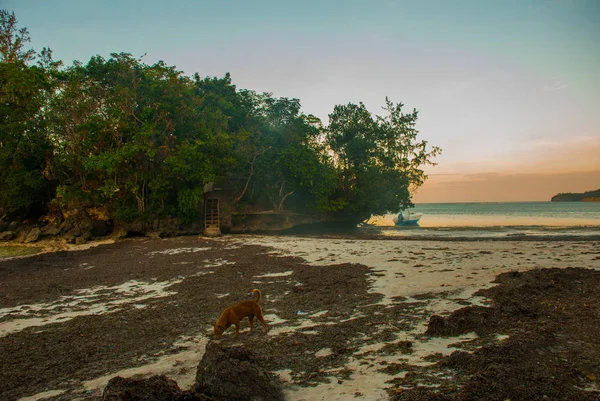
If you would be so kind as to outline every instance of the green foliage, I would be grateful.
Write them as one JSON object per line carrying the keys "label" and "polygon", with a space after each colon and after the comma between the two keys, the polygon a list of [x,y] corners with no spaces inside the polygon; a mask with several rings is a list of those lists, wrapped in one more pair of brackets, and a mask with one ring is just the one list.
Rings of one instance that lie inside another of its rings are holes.
{"label": "green foliage", "polygon": [[174,216],[190,222],[201,217],[204,185],[211,182],[227,184],[234,189],[233,206],[239,209],[241,204],[252,207],[330,215],[347,220],[357,220],[410,205],[410,189],[422,184],[426,178],[422,169],[440,150],[416,139],[417,111],[404,115],[401,105],[386,101],[386,117],[373,117],[362,103],[336,106],[326,128],[316,117],[302,113],[299,99],[275,98],[271,94],[237,89],[228,73],[223,77],[188,77],[162,61],[149,65],[127,53],[112,53],[108,59],[95,55],[86,63],[77,62],[63,69],[61,61],[53,61],[51,49],[43,49],[36,66],[27,66],[36,53],[23,49],[30,36],[26,29],[17,30],[15,15],[2,10],[0,23],[0,212],[30,214],[52,202],[63,208],[106,206],[114,219],[124,221]]}
{"label": "green foliage", "polygon": [[[98,57],[93,57],[87,65],[77,64],[66,71],[65,89],[56,100],[56,129],[54,133],[57,140],[57,178],[69,188],[78,188],[90,194],[90,202],[108,203],[116,211],[123,208],[125,217],[131,215],[132,205],[136,208],[139,215],[163,215],[177,210],[178,198],[190,200],[189,196],[178,197],[177,191],[187,187],[201,186],[213,176],[210,159],[207,155],[205,143],[211,145],[210,136],[219,137],[208,129],[203,130],[196,112],[198,101],[193,95],[193,82],[162,62],[150,66],[126,53],[112,55],[108,60]],[[74,96],[78,98],[78,103],[68,102]],[[186,203],[185,215],[190,206]]]}
{"label": "green foliage", "polygon": [[18,29],[17,24],[18,22],[14,13],[15,12],[9,13],[8,10],[0,10],[0,63],[20,63],[24,64],[31,60],[35,57],[35,53],[32,49],[24,50],[25,43],[30,42],[30,38],[28,30],[25,28]]}
{"label": "green foliage", "polygon": [[179,190],[177,194],[178,198],[178,216],[180,217],[185,221],[192,221],[198,219],[200,216],[200,210],[198,206],[202,203],[203,195],[203,187],[196,187],[194,188],[183,188]]}
{"label": "green foliage", "polygon": [[45,176],[47,166],[51,159],[51,148],[44,131],[45,123],[42,116],[43,96],[48,87],[43,71],[37,67],[29,67],[21,63],[0,63],[0,189],[0,212],[23,216],[28,215],[38,215],[43,211],[44,203],[47,199],[47,180]]}
{"label": "green foliage", "polygon": [[316,146],[316,139],[320,134],[320,130],[314,127],[315,119],[311,120],[300,112],[300,104],[298,100],[285,98],[273,99],[268,93],[255,97],[255,107],[259,113],[257,117],[261,123],[256,130],[255,144],[257,157],[254,163],[256,175],[254,192],[265,198],[274,210],[283,210],[286,200],[300,197],[303,202],[295,201],[295,207],[312,212],[316,211],[316,200],[319,196],[326,197],[334,191],[333,181],[327,181],[333,171],[328,159],[324,157],[324,148]]}
{"label": "green foliage", "polygon": [[[0,9],[0,215],[5,213],[22,216],[41,214],[48,199],[48,181],[46,175],[51,159],[51,148],[45,132],[44,106],[47,95],[51,88],[44,69],[37,67],[30,67],[26,63],[34,58],[35,52],[31,50],[24,50],[25,43],[31,41],[26,28],[17,29],[16,14]],[[49,50],[44,52],[47,60],[51,59]]]}
{"label": "green foliage", "polygon": [[394,213],[412,205],[410,190],[422,185],[426,178],[422,166],[434,163],[430,160],[442,151],[435,146],[429,151],[427,141],[417,141],[418,132],[415,127],[418,114],[416,110],[408,114],[402,112],[402,104],[395,104],[386,99],[386,105],[384,109],[387,113],[385,117],[378,116],[374,118],[362,103],[336,106],[330,117],[330,124],[326,132],[327,141],[336,164],[338,175],[338,204],[345,205],[336,212],[340,217],[359,221],[367,219],[373,214]]}

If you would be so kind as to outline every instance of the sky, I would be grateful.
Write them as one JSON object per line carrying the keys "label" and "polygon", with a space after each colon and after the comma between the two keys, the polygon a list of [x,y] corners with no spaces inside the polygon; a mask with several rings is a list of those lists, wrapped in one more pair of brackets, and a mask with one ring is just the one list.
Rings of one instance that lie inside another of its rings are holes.
{"label": "sky", "polygon": [[363,102],[372,113],[381,114],[385,98],[405,104],[406,111],[419,110],[419,138],[443,149],[436,166],[425,168],[429,178],[414,194],[415,203],[449,202],[543,201],[560,192],[581,192],[600,188],[600,0],[451,0],[241,1],[162,1],[0,0],[0,8],[15,12],[20,25],[28,28],[35,51],[50,46],[55,58],[70,66],[74,60],[86,62],[96,54],[107,57],[113,52],[128,52],[150,64],[162,60],[189,75],[222,76],[229,71],[236,87],[300,99],[304,112],[316,115],[325,122],[336,104]]}

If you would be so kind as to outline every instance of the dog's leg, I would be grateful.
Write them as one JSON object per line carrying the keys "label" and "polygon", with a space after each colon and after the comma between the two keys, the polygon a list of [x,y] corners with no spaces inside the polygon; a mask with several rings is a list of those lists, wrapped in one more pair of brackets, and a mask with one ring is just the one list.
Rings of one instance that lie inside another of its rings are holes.
{"label": "dog's leg", "polygon": [[252,315],[248,316],[248,317],[250,325],[250,332],[252,332],[253,331],[254,323],[253,324],[254,317],[255,316]]}
{"label": "dog's leg", "polygon": [[239,334],[240,327],[240,323],[239,321],[235,323],[236,331],[235,336],[237,337]]}
{"label": "dog's leg", "polygon": [[264,333],[266,334],[268,331],[269,330],[267,325],[264,319],[262,312],[262,310],[258,310],[256,314],[256,316],[260,322],[261,322],[264,327]]}

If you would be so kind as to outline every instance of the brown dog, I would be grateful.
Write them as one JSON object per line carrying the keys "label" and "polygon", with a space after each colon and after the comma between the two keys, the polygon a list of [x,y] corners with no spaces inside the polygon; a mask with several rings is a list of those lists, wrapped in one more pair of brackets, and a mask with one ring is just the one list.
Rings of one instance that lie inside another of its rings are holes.
{"label": "brown dog", "polygon": [[215,337],[219,338],[227,328],[229,328],[232,324],[236,326],[236,336],[239,335],[240,321],[246,317],[248,317],[250,324],[250,331],[253,331],[253,323],[254,317],[257,317],[264,327],[265,335],[268,331],[268,328],[262,313],[262,309],[258,303],[261,299],[262,295],[259,289],[255,289],[251,292],[257,294],[256,301],[252,300],[244,301],[229,307],[224,310],[217,322],[213,324]]}

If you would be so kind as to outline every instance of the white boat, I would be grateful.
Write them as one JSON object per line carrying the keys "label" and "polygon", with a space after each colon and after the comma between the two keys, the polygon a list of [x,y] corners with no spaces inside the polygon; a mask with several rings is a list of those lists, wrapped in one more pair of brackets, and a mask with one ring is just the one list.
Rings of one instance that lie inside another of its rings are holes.
{"label": "white boat", "polygon": [[412,213],[408,211],[403,211],[398,214],[393,220],[396,226],[418,226],[418,222],[422,216],[422,213]]}

